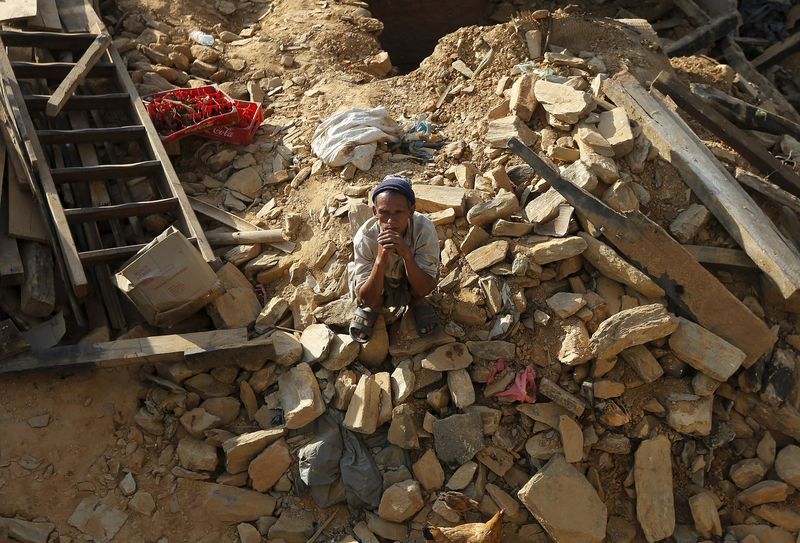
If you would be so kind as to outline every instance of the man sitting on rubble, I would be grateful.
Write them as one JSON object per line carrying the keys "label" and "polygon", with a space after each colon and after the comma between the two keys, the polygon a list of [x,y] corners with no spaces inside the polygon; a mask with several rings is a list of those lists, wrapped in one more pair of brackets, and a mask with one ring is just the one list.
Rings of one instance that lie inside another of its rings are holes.
{"label": "man sitting on rubble", "polygon": [[365,343],[371,338],[375,324],[382,311],[407,307],[411,309],[419,336],[430,334],[438,325],[437,315],[425,297],[436,287],[440,257],[438,238],[434,224],[422,214],[415,211],[415,196],[409,178],[388,175],[372,192],[372,217],[363,224],[354,237],[354,261],[348,266],[350,293],[359,303],[350,325],[350,335],[356,342]]}

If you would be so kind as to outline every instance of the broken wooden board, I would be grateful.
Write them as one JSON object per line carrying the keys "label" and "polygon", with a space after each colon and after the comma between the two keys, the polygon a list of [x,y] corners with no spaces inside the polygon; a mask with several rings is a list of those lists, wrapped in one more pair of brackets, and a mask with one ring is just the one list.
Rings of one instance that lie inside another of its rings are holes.
{"label": "broken wooden board", "polygon": [[800,441],[800,414],[790,403],[785,403],[780,407],[772,407],[760,401],[756,396],[738,391],[727,383],[723,383],[717,390],[717,394],[722,397],[733,401],[735,410],[743,416],[750,417],[768,429],[779,432]]}
{"label": "broken wooden board", "polygon": [[6,0],[1,2],[0,3],[0,22],[10,21],[13,20],[34,17],[37,12],[37,4],[36,0]]}
{"label": "broken wooden board", "polygon": [[[193,197],[188,197],[189,201],[194,211],[236,230],[244,232],[253,232],[262,230],[261,228],[224,210]],[[283,241],[268,242],[268,244],[286,253],[292,253],[296,246],[295,242]]]}
{"label": "broken wooden board", "polygon": [[90,4],[83,0],[57,0],[57,7],[58,13],[64,28],[68,32],[97,32],[98,30],[93,23],[94,19],[92,16],[96,17]]}
{"label": "broken wooden board", "polygon": [[775,86],[751,64],[739,46],[731,36],[727,36],[719,42],[723,53],[729,65],[745,79],[757,86],[766,99],[774,104],[775,112],[795,122],[800,124],[800,114]]}
{"label": "broken wooden board", "polygon": [[99,34],[86,51],[75,64],[67,75],[48,99],[46,107],[46,114],[50,117],[55,117],[61,110],[74,93],[75,89],[81,83],[97,62],[105,53],[111,43],[111,39],[109,35],[105,34]]}
{"label": "broken wooden board", "polygon": [[741,168],[737,167],[735,171],[735,179],[745,186],[765,196],[778,204],[788,207],[794,211],[800,214],[800,198],[787,192],[766,180]]}
{"label": "broken wooden board", "polygon": [[36,0],[37,8],[37,12],[35,16],[27,22],[28,29],[60,31],[62,30],[61,24],[55,0]]}
{"label": "broken wooden board", "polygon": [[741,22],[738,12],[733,12],[714,19],[684,36],[664,47],[664,51],[669,57],[686,56],[694,54],[702,49],[710,48],[720,39],[736,29]]}
{"label": "broken wooden board", "polygon": [[9,177],[9,182],[6,186],[9,209],[8,236],[13,238],[48,243],[49,237],[39,209],[32,194],[26,191],[17,183]]}
{"label": "broken wooden board", "polygon": [[731,96],[712,86],[700,84],[691,84],[691,91],[702,99],[712,103],[716,108],[732,122],[741,128],[760,131],[781,136],[787,133],[800,141],[800,125],[781,116],[763,109]]}
{"label": "broken wooden board", "polygon": [[672,164],[702,203],[709,209],[759,268],[773,280],[785,298],[789,298],[800,290],[800,253],[786,241],[759,207],[682,120],[642,87],[632,74],[625,72],[603,82],[604,93],[619,106],[624,107],[629,117],[638,123],[647,137],[660,153],[662,158]]}
{"label": "broken wooden board", "polygon": [[[24,271],[18,244],[17,240],[8,236],[8,198],[0,198],[0,285],[4,286],[21,284],[24,276]],[[15,183],[14,179],[6,180],[0,174],[0,193],[2,195],[4,186],[8,183]],[[0,144],[0,153],[4,159],[0,163],[0,170],[2,170],[1,166],[5,164],[5,148]]]}
{"label": "broken wooden board", "polygon": [[774,44],[768,48],[761,54],[752,60],[751,63],[755,68],[762,71],[790,56],[800,50],[800,31],[797,31],[788,38],[780,42]]}
{"label": "broken wooden board", "polygon": [[759,270],[743,250],[695,245],[683,245],[683,248],[693,256],[696,260],[702,264],[731,267],[754,270]]}
{"label": "broken wooden board", "polygon": [[789,192],[796,195],[800,194],[800,177],[787,165],[781,162],[765,149],[751,136],[740,129],[713,108],[700,100],[674,75],[663,70],[653,82],[652,86],[669,97],[684,111],[741,155],[755,168],[759,170],[763,175],[769,176],[769,180]]}
{"label": "broken wooden board", "polygon": [[602,227],[605,237],[635,266],[652,278],[665,292],[682,314],[741,349],[747,356],[744,365],[748,367],[772,348],[777,338],[762,320],[757,317],[714,276],[694,259],[684,248],[659,226],[638,211],[618,213],[584,190],[564,179],[532,151],[518,140],[512,139],[509,143],[510,148],[527,163],[574,207],[594,224]]}
{"label": "broken wooden board", "polygon": [[214,350],[202,349],[186,350],[185,355],[185,360],[188,367],[193,370],[200,371],[206,371],[218,367],[236,365],[247,368],[251,366],[255,367],[267,360],[275,360],[276,356],[272,340],[268,338],[257,338],[245,343],[229,346],[224,346]]}
{"label": "broken wooden board", "polygon": [[21,335],[14,322],[10,319],[0,320],[0,365],[2,365],[2,360],[6,359],[12,356],[29,350],[31,346]]}
{"label": "broken wooden board", "polygon": [[177,335],[168,335],[91,344],[66,346],[20,354],[6,360],[0,367],[0,373],[9,373],[34,370],[50,369],[77,365],[81,366],[112,367],[124,365],[148,363],[166,363],[184,361],[186,352],[197,354],[201,351],[209,351],[234,345],[240,345],[247,342],[247,329],[238,329],[209,331]]}

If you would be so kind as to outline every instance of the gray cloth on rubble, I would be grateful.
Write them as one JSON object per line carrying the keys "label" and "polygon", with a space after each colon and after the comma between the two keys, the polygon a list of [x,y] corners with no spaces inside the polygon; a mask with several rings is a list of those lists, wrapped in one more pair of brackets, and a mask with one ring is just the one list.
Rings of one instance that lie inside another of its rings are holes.
{"label": "gray cloth on rubble", "polygon": [[299,477],[310,489],[315,502],[321,507],[328,507],[345,499],[351,508],[374,508],[378,507],[383,487],[382,477],[369,450],[357,434],[341,426],[344,419],[344,413],[330,408],[326,414],[316,419],[309,429],[315,439],[299,451]]}

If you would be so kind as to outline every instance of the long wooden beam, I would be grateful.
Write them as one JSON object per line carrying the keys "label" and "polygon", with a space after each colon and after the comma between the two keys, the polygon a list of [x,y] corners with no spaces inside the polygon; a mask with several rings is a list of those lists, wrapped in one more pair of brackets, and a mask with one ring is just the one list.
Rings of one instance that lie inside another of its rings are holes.
{"label": "long wooden beam", "polygon": [[652,86],[675,101],[678,106],[703,126],[735,150],[772,182],[794,195],[800,195],[800,177],[790,168],[778,160],[758,143],[754,138],[737,127],[713,108],[705,104],[690,91],[674,74],[662,71],[653,82]]}
{"label": "long wooden beam", "polygon": [[741,349],[747,356],[744,364],[748,367],[770,350],[777,339],[764,322],[757,317],[713,275],[696,261],[684,248],[659,226],[638,211],[618,213],[584,190],[563,178],[519,140],[512,138],[508,146],[527,163],[577,210],[602,229],[607,240],[662,288],[681,313]]}
{"label": "long wooden beam", "polygon": [[232,346],[241,346],[247,343],[247,329],[235,329],[172,335],[166,335],[93,344],[63,346],[40,351],[32,351],[9,358],[0,363],[0,374],[36,370],[44,370],[72,366],[93,366],[102,368],[144,363],[163,363],[183,361],[187,352],[197,353]]}
{"label": "long wooden beam", "polygon": [[758,267],[772,279],[784,297],[788,299],[800,290],[800,255],[794,247],[790,246],[763,212],[679,116],[667,108],[653,96],[627,71],[603,82],[603,89],[607,97],[626,110],[628,116],[636,121],[664,159],[672,164],[681,175],[685,182],[751,258]]}

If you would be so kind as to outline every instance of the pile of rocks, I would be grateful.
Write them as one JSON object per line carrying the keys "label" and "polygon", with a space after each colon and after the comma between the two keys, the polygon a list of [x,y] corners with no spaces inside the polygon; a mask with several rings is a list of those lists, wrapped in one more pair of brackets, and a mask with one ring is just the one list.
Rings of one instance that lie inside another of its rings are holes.
{"label": "pile of rocks", "polygon": [[[425,523],[444,526],[485,519],[500,509],[507,511],[504,541],[656,541],[671,537],[680,542],[724,537],[733,541],[794,542],[800,527],[794,492],[800,485],[800,383],[795,351],[783,345],[758,361],[691,320],[676,316],[661,287],[601,240],[601,232],[526,166],[511,166],[507,142],[512,135],[544,153],[563,176],[621,212],[648,205],[651,195],[635,178],[658,154],[639,128],[602,95],[604,61],[592,52],[574,54],[553,46],[540,67],[556,75],[510,74],[497,80],[498,106],[489,113],[485,153],[492,165],[482,173],[474,163],[460,162],[441,172],[437,184],[416,184],[419,211],[430,214],[442,241],[442,279],[432,298],[445,324],[429,337],[417,338],[410,315],[389,323],[380,318],[373,339],[363,349],[345,333],[354,306],[347,296],[344,268],[349,253],[330,242],[308,270],[286,257],[250,254],[218,271],[229,292],[213,304],[212,316],[219,327],[251,327],[271,341],[275,352],[267,359],[203,369],[182,363],[158,366],[136,423],[149,435],[176,444],[165,457],[169,475],[191,489],[192,505],[223,522],[238,523],[241,541],[308,541],[320,520],[298,503],[302,489],[295,458],[308,439],[302,430],[332,409],[343,412],[342,428],[366,443],[381,476],[382,495],[351,530],[359,541],[421,541]],[[355,229],[365,215],[367,186],[353,186],[327,210],[326,221],[347,216]],[[683,244],[693,241],[710,217],[704,206],[692,205],[673,222],[670,230]],[[268,285],[288,273],[294,289],[290,297],[275,296],[262,307],[250,281]],[[256,198],[263,186],[240,179],[251,165],[238,169],[229,188],[234,197]],[[536,374],[537,403],[526,401]],[[285,217],[287,231],[297,227],[299,217]],[[747,305],[763,318],[758,300],[750,298]],[[782,341],[796,348],[799,337],[787,336]],[[461,493],[465,507],[458,507],[452,493]],[[533,34],[527,46],[541,49]]]}

